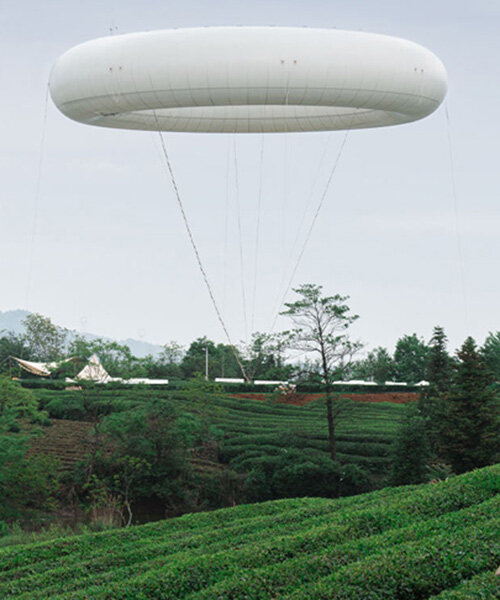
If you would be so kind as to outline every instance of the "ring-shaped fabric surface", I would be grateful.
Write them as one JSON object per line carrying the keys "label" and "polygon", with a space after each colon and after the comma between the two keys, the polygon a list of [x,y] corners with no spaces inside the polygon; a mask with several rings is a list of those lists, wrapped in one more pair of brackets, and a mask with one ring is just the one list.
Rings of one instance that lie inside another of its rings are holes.
{"label": "ring-shaped fabric surface", "polygon": [[147,32],[100,38],[74,47],[60,57],[51,72],[50,91],[55,104],[69,118],[86,124],[127,129],[222,133],[323,131],[387,126],[418,120],[432,113],[442,102],[447,90],[446,72],[440,60],[430,51],[415,43],[398,38],[369,33],[321,29],[269,27],[208,27]]}

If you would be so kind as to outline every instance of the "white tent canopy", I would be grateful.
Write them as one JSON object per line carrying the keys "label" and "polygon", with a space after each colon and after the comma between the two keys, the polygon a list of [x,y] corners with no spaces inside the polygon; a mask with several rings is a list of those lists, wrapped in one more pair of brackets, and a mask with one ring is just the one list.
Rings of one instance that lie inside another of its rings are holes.
{"label": "white tent canopy", "polygon": [[143,384],[148,385],[164,385],[168,384],[168,379],[160,379],[138,378],[125,379],[118,377],[111,377],[103,366],[99,358],[95,353],[89,359],[87,365],[76,375],[74,379],[69,379],[65,380],[72,383],[76,382],[91,381],[98,384],[104,384],[112,382],[118,382],[133,385]]}
{"label": "white tent canopy", "polygon": [[98,383],[107,383],[114,380],[121,380],[118,378],[112,378],[103,367],[97,355],[93,354],[89,359],[87,365],[73,378],[77,381],[92,381]]}
{"label": "white tent canopy", "polygon": [[48,377],[63,364],[68,362],[77,360],[77,357],[71,357],[60,361],[44,362],[28,361],[11,355],[8,359],[13,361],[17,364],[24,370],[34,375],[44,377]]}
{"label": "white tent canopy", "polygon": [[[98,356],[94,354],[89,357],[87,364],[74,378],[67,377],[65,381],[68,383],[74,383],[87,381],[101,384],[105,384],[111,382],[121,382],[126,384],[135,385],[141,384],[150,385],[165,385],[169,383],[168,379],[131,378],[125,379],[118,377],[111,377],[102,364]],[[9,359],[13,361],[24,370],[38,377],[49,377],[64,363],[81,360],[79,357],[71,357],[60,361],[44,362],[29,361],[10,355]]]}

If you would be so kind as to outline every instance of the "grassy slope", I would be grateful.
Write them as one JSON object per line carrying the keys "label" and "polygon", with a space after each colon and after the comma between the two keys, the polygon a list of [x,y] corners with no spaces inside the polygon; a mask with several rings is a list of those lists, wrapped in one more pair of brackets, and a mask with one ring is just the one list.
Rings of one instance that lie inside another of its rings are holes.
{"label": "grassy slope", "polygon": [[354,600],[394,600],[490,598],[498,597],[498,589],[491,573],[500,563],[500,464],[434,484],[381,490],[370,494],[334,500],[320,499],[295,499],[240,506],[208,513],[186,515],[177,519],[98,534],[69,537],[0,550],[0,597],[35,599],[149,599],[260,600],[276,598],[303,600],[334,598]]}

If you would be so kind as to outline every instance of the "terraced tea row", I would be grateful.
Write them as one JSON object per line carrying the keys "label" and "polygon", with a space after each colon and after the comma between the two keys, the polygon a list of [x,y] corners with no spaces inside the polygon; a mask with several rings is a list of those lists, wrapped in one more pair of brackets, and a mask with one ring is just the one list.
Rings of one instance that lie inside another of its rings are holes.
{"label": "terraced tea row", "polygon": [[436,484],[382,490],[374,493],[336,500],[316,499],[286,500],[220,510],[122,530],[9,548],[0,551],[0,596],[12,598],[91,599],[179,599],[183,598],[213,600],[244,598],[250,600],[280,598],[299,600],[322,598],[421,599],[435,596],[441,600],[465,598],[484,584],[492,589],[491,572],[500,560],[500,466],[496,465]]}

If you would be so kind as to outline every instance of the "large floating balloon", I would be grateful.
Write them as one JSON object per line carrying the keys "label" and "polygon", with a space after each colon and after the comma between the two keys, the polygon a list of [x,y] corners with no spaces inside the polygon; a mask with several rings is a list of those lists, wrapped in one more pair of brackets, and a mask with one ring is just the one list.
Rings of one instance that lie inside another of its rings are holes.
{"label": "large floating balloon", "polygon": [[285,132],[351,129],[394,125],[418,120],[432,113],[443,100],[447,88],[445,68],[433,53],[419,45],[402,39],[368,33],[321,29],[256,27],[210,27],[148,32],[101,38],[76,46],[60,57],[51,74],[50,89],[54,102],[65,115],[82,123],[117,128],[194,132]]}

